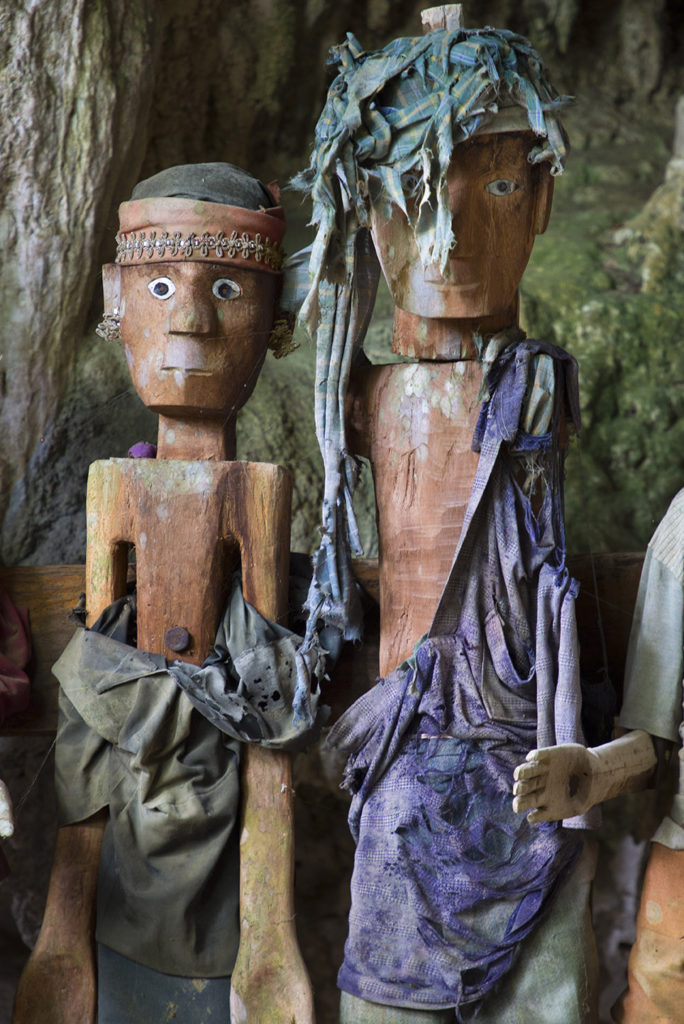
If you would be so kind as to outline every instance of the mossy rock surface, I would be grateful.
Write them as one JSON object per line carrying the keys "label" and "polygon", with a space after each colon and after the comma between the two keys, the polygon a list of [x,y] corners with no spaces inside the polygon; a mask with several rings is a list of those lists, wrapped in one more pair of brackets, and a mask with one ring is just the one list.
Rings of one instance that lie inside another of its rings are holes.
{"label": "mossy rock surface", "polygon": [[[671,139],[671,129],[665,120],[647,125],[625,125],[612,140],[590,140],[572,155],[567,172],[558,183],[549,232],[537,241],[522,287],[524,324],[529,334],[561,345],[578,358],[583,422],[581,440],[572,444],[567,463],[566,513],[570,550],[622,551],[643,550],[674,493],[684,484],[684,351],[680,342],[684,305],[681,216],[684,175],[673,175],[662,185]],[[647,273],[649,259],[656,270]]]}

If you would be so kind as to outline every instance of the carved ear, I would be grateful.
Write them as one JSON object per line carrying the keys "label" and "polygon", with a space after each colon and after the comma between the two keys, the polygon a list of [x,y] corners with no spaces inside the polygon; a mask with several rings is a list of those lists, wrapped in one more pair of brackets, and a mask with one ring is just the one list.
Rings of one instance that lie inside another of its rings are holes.
{"label": "carved ear", "polygon": [[102,275],[104,306],[104,313],[111,315],[121,315],[121,266],[117,264],[107,264],[102,267]]}
{"label": "carved ear", "polygon": [[547,228],[551,212],[554,186],[554,178],[549,171],[548,164],[544,164],[539,167],[539,176],[535,188],[535,204],[533,230],[535,235],[543,234]]}
{"label": "carved ear", "polygon": [[266,185],[267,192],[270,192],[277,205],[280,205],[281,199],[281,192],[279,184],[277,180],[273,180]]}

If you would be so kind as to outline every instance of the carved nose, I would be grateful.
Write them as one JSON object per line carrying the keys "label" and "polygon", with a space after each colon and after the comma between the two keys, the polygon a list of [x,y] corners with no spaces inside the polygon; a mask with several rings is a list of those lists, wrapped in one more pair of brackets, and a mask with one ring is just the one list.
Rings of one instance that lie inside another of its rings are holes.
{"label": "carved nose", "polygon": [[188,302],[187,304],[179,304],[170,312],[168,329],[170,334],[209,335],[215,333],[216,322],[215,310],[212,305],[201,303]]}
{"label": "carved nose", "polygon": [[477,191],[470,187],[468,183],[457,183],[450,179],[449,186],[449,202],[451,214],[451,226],[455,241],[450,254],[451,258],[471,258],[477,249],[478,219],[483,211],[477,209]]}
{"label": "carved nose", "polygon": [[473,247],[472,213],[464,205],[452,210],[452,230],[455,240],[450,251],[450,258],[470,258],[473,254]]}

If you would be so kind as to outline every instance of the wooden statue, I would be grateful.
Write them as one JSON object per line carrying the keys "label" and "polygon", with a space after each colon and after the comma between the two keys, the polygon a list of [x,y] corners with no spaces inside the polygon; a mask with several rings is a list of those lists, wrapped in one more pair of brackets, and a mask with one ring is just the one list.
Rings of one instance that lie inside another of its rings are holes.
{"label": "wooden statue", "polygon": [[684,491],[678,492],[648,546],[636,604],[625,671],[624,696],[619,722],[623,735],[594,749],[571,743],[531,751],[515,772],[514,805],[518,811],[529,811],[528,820],[537,823],[557,820],[568,814],[581,813],[604,800],[649,787],[669,788],[668,760],[673,761],[674,747],[679,747],[679,784],[668,813],[653,836],[649,860],[643,881],[636,936],[628,964],[628,989],[613,1009],[613,1018],[625,1024],[660,1024],[680,1019],[684,1002],[684,902],[681,891],[684,878],[684,789],[682,699],[684,632],[684,593],[682,589],[684,558],[683,510]]}
{"label": "wooden statue", "polygon": [[[279,466],[235,461],[235,416],[252,392],[269,343],[281,280],[283,214],[271,192],[250,176],[226,163],[172,168],[137,186],[133,200],[121,206],[117,262],[104,268],[105,332],[120,333],[135,389],[148,407],[159,413],[158,450],[155,458],[111,459],[91,466],[87,503],[87,625],[92,626],[109,605],[126,595],[129,548],[135,545],[138,656],[129,646],[105,647],[109,661],[97,691],[112,685],[131,722],[136,702],[143,708],[133,728],[116,723],[112,748],[99,740],[119,713],[85,693],[81,707],[91,729],[89,765],[104,756],[134,761],[131,787],[117,825],[115,807],[122,785],[111,766],[112,795],[89,798],[98,811],[82,821],[73,809],[59,833],[43,929],[18,987],[14,1024],[96,1021],[97,985],[94,942],[96,887],[100,888],[98,930],[100,972],[99,1021],[164,1021],[172,1004],[182,1020],[312,1024],[312,994],[294,931],[292,796],[289,754],[237,743],[208,723],[165,671],[167,663],[201,665],[211,653],[230,590],[232,572],[240,568],[244,599],[268,620],[283,621],[287,608],[291,478]],[[238,833],[224,800],[237,800],[235,777],[238,754],[242,757],[239,919],[237,905]],[[64,694],[57,766],[69,754],[70,728],[84,729]],[[110,650],[152,661],[149,676],[131,682]],[[133,944],[148,927],[151,936],[139,963],[124,945],[128,926]],[[109,802],[110,825],[130,846],[108,844],[97,880]],[[184,971],[181,935],[172,935],[171,919],[188,932],[187,944],[195,959]],[[172,759],[192,780],[181,793],[169,783]],[[159,877],[168,887],[156,904],[144,902]],[[69,684],[87,690],[88,661],[79,653],[80,682]],[[165,736],[163,750],[135,735]],[[102,643],[99,635],[84,633],[75,642]],[[133,893],[116,888],[127,872]],[[187,1003],[180,1003],[171,982],[178,980]],[[115,934],[116,948],[105,948],[108,934]],[[149,1001],[157,987],[163,1002]],[[193,889],[183,887],[186,869]],[[71,784],[78,791],[80,771]]]}
{"label": "wooden statue", "polygon": [[[558,829],[545,833],[539,847],[528,825],[521,829],[509,803],[516,749],[528,749],[544,731],[581,736],[578,714],[554,720],[553,697],[561,646],[573,635],[574,584],[565,569],[560,478],[562,472],[561,427],[566,411],[576,419],[576,368],[561,350],[525,339],[518,327],[518,286],[537,234],[546,230],[555,174],[563,170],[564,136],[552,113],[557,103],[530,43],[511,33],[460,29],[458,4],[424,11],[425,38],[400,40],[367,54],[353,37],[336,51],[340,70],[320,120],[310,167],[297,181],[312,196],[318,232],[310,265],[314,283],[302,316],[317,335],[319,404],[317,421],[326,470],[322,552],[309,604],[325,623],[340,626],[354,604],[343,588],[345,551],[354,544],[350,451],[369,457],[375,483],[379,540],[381,633],[379,666],[384,679],[348,711],[331,731],[330,743],[348,756],[345,784],[353,794],[350,823],[357,844],[349,934],[340,976],[343,1024],[464,1021],[591,1022],[596,968],[588,905],[593,856],[574,832]],[[374,253],[396,302],[392,350],[414,361],[353,369],[346,405],[346,437],[335,404],[362,341],[372,293]],[[572,679],[559,678],[576,710],[579,685],[576,660],[565,654]]]}

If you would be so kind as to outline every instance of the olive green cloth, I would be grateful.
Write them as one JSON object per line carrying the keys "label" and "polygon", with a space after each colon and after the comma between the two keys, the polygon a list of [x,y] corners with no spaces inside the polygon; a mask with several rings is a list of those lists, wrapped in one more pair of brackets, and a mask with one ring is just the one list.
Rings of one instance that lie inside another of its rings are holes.
{"label": "olive green cloth", "polygon": [[310,739],[321,716],[315,692],[304,709],[296,700],[299,637],[261,617],[244,599],[237,579],[211,655],[202,669],[141,651],[118,639],[135,620],[134,600],[128,597],[110,607],[92,630],[78,630],[53,669],[62,687],[55,761],[59,824],[78,823],[108,805],[109,812],[100,865],[96,935],[99,942],[130,959],[164,973],[194,977],[217,977],[231,974],[238,945],[238,869],[239,755],[241,739],[284,747]]}
{"label": "olive green cloth", "polygon": [[255,210],[274,207],[277,203],[262,182],[236,166],[226,162],[211,162],[186,165],[177,165],[163,170],[137,184],[133,190],[132,199],[175,197],[194,199],[205,202],[213,202]]}

